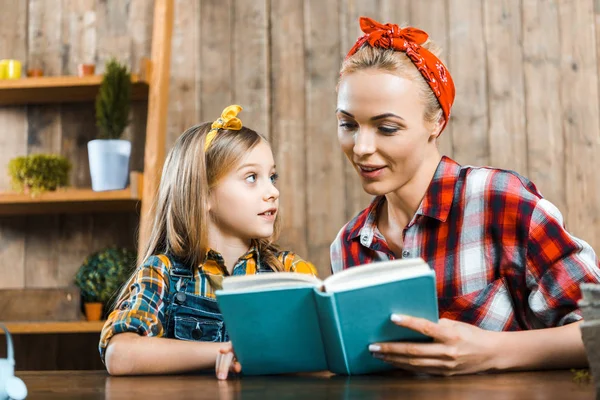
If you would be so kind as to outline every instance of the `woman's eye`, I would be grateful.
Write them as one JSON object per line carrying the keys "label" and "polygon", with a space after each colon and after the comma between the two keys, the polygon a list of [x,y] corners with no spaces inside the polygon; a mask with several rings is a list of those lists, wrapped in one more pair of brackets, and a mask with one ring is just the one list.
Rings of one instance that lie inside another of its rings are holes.
{"label": "woman's eye", "polygon": [[352,130],[356,129],[356,124],[351,123],[347,122],[340,122],[338,126],[344,130]]}
{"label": "woman's eye", "polygon": [[253,183],[256,182],[256,174],[251,174],[247,176],[245,180],[249,183]]}
{"label": "woman's eye", "polygon": [[270,178],[273,185],[274,184],[277,182],[277,181],[279,177],[280,176],[276,173],[272,174]]}
{"label": "woman's eye", "polygon": [[396,133],[399,129],[400,128],[395,127],[391,127],[381,126],[378,128],[380,132],[384,134],[389,135]]}

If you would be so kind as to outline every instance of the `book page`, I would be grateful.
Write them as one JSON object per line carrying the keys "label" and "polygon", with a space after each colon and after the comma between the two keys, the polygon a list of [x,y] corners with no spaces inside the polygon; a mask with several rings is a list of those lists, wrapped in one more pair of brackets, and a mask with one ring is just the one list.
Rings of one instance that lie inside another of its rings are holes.
{"label": "book page", "polygon": [[372,286],[389,282],[406,279],[431,273],[429,265],[422,258],[412,258],[410,259],[403,259],[386,261],[353,267],[338,273],[325,279],[323,283],[323,291],[330,292],[336,292],[345,291],[358,288]]}
{"label": "book page", "polygon": [[289,272],[275,272],[273,273],[267,273],[251,275],[229,276],[224,278],[223,283],[223,291],[230,291],[257,290],[266,289],[292,287],[321,287],[322,281],[315,276],[306,274]]}

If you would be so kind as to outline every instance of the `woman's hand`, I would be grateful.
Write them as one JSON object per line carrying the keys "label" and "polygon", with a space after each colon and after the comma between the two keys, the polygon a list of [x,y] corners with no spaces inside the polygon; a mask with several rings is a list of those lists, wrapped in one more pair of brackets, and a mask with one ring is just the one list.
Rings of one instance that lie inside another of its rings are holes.
{"label": "woman's hand", "polygon": [[235,358],[232,345],[229,342],[226,347],[220,348],[216,360],[215,369],[216,375],[219,380],[223,380],[227,379],[228,373],[233,372],[237,373],[241,372],[241,365]]}
{"label": "woman's hand", "polygon": [[391,342],[370,344],[369,349],[374,356],[399,368],[416,372],[448,376],[459,374],[468,374],[495,369],[495,360],[498,350],[495,346],[498,332],[487,331],[472,325],[444,318],[435,323],[425,319],[407,316],[392,315],[392,321],[398,325],[416,331],[433,338],[433,343],[403,342]]}

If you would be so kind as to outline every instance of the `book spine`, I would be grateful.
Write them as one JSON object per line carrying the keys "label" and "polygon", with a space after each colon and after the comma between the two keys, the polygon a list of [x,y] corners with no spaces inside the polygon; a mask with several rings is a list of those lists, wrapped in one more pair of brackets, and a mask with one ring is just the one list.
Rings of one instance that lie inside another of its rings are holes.
{"label": "book spine", "polygon": [[333,294],[321,292],[319,289],[315,288],[315,299],[318,313],[322,339],[326,355],[327,364],[330,371],[339,374],[348,374],[350,373],[338,316],[336,308]]}

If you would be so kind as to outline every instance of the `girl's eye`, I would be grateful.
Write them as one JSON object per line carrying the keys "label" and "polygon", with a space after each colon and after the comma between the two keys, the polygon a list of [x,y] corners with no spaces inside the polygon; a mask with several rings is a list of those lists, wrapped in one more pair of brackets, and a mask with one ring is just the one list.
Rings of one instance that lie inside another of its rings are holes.
{"label": "girl's eye", "polygon": [[247,176],[245,180],[249,183],[253,183],[256,182],[256,174],[251,174]]}
{"label": "girl's eye", "polygon": [[277,182],[277,181],[279,177],[280,176],[276,173],[272,174],[270,178],[273,185],[274,184]]}

